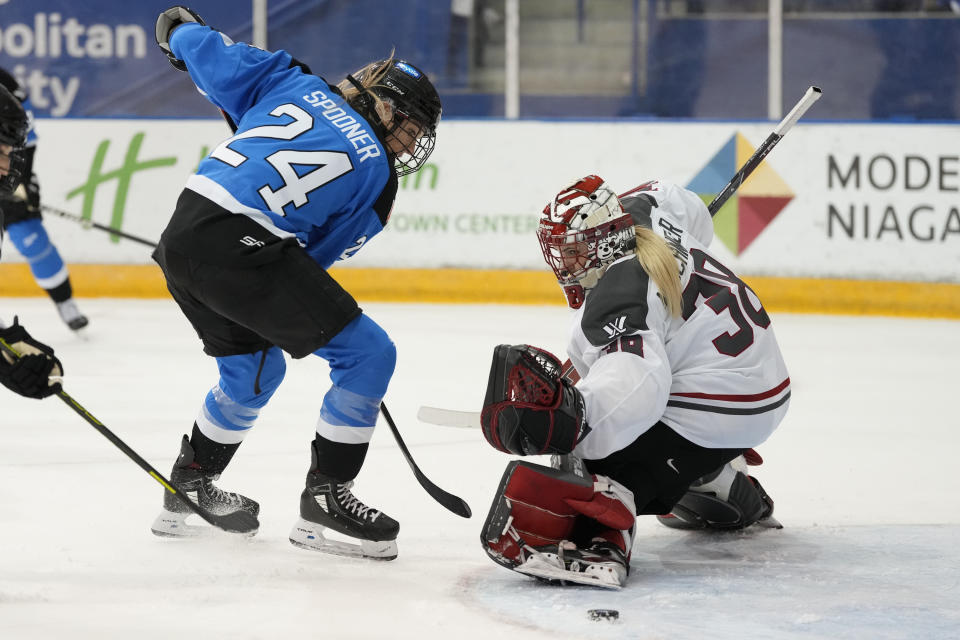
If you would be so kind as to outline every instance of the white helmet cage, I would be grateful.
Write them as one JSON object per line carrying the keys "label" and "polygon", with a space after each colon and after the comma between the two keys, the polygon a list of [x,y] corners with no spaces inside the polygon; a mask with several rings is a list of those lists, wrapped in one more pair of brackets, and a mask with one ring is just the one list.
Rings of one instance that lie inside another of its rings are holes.
{"label": "white helmet cage", "polygon": [[554,272],[567,297],[569,306],[576,309],[584,303],[585,291],[595,286],[609,265],[633,251],[636,245],[633,219],[629,213],[625,213],[615,192],[599,176],[589,175],[565,188],[544,208],[538,230],[538,237],[545,260]]}

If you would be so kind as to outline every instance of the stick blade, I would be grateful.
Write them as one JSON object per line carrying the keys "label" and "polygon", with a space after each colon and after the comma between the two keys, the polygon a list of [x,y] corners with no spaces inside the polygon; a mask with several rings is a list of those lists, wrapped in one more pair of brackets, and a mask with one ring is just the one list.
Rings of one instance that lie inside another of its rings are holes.
{"label": "stick blade", "polygon": [[[257,517],[246,511],[237,511],[229,514],[221,515],[214,514],[198,506],[183,493],[178,490],[173,492],[176,498],[184,505],[211,525],[227,532],[252,535],[259,529],[259,523]],[[170,489],[171,485],[167,484],[166,488]]]}
{"label": "stick blade", "polygon": [[238,511],[233,513],[221,516],[212,514],[208,512],[199,514],[211,524],[227,532],[245,534],[251,534],[257,531],[259,527],[259,522],[257,518],[251,514],[245,511]]}
{"label": "stick blade", "polygon": [[446,509],[459,516],[468,519],[472,517],[472,510],[466,501],[446,491],[435,484],[431,481],[416,467],[414,471],[417,478],[421,485],[428,493],[432,497]]}

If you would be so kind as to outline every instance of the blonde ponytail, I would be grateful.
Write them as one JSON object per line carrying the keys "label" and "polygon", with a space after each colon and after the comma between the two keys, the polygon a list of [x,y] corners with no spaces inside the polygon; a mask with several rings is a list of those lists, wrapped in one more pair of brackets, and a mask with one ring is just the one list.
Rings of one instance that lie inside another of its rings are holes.
{"label": "blonde ponytail", "polygon": [[671,317],[679,317],[682,312],[682,292],[680,286],[680,278],[677,263],[671,250],[663,239],[651,230],[640,226],[635,226],[636,244],[635,254],[642,267],[652,279],[660,292],[663,301]]}
{"label": "blonde ponytail", "polygon": [[[392,109],[384,105],[384,101],[371,89],[377,86],[390,69],[396,53],[392,50],[388,59],[369,63],[352,74],[364,89],[362,93],[369,97],[379,118],[383,121],[389,119],[387,116],[392,115]],[[355,107],[361,92],[354,84],[347,79],[343,79],[337,86],[343,95],[345,101]]]}

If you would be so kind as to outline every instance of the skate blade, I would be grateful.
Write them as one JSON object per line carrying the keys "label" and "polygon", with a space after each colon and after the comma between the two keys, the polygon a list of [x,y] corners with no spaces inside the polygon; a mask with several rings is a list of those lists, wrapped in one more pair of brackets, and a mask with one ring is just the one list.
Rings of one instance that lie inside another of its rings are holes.
{"label": "skate blade", "polygon": [[605,563],[593,565],[588,571],[581,572],[568,570],[559,566],[555,556],[545,556],[545,554],[535,554],[522,564],[514,568],[515,571],[537,578],[553,582],[559,581],[620,591],[626,578],[626,574],[622,567],[617,567]]}
{"label": "skate blade", "polygon": [[325,527],[305,520],[301,518],[294,525],[289,536],[290,543],[300,548],[347,557],[372,559],[377,560],[391,560],[396,559],[398,552],[396,540],[384,541],[373,541],[356,539],[359,544],[330,539],[323,535]]}
{"label": "skate blade", "polygon": [[783,525],[775,518],[773,516],[769,516],[769,517],[762,519],[755,523],[757,527],[776,529],[784,529]]}
{"label": "skate blade", "polygon": [[151,531],[159,537],[180,538],[192,538],[213,536],[222,534],[246,537],[252,537],[257,533],[258,529],[242,533],[225,531],[206,524],[197,525],[188,523],[187,519],[192,517],[199,522],[204,522],[201,518],[191,513],[177,513],[164,509],[156,518],[151,526]]}

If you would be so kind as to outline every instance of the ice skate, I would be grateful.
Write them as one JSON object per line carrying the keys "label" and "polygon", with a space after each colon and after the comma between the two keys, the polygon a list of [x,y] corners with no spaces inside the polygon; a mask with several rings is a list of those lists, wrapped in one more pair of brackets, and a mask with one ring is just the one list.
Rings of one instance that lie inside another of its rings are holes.
{"label": "ice skate", "polygon": [[[243,509],[255,517],[259,514],[259,503],[238,493],[225,492],[213,482],[219,478],[219,474],[205,474],[194,462],[194,451],[187,437],[183,436],[180,455],[171,473],[170,481],[174,485],[196,504],[215,515],[226,515]],[[194,537],[207,534],[218,530],[209,526],[188,524],[186,521],[189,516],[199,519],[170,492],[164,490],[163,507],[151,528],[154,534],[165,537]],[[257,528],[243,535],[252,536],[256,534]]]}
{"label": "ice skate", "polygon": [[[399,524],[387,515],[366,505],[354,496],[351,490],[353,482],[340,482],[316,472],[317,460],[315,445],[312,445],[312,470],[307,474],[306,487],[300,497],[300,517],[293,527],[289,537],[291,543],[299,547],[339,555],[385,560],[391,560],[397,557],[396,539],[399,531]],[[327,529],[351,540],[347,541],[331,539],[326,534]]]}
{"label": "ice skate", "polygon": [[89,319],[80,312],[73,298],[70,298],[64,301],[56,303],[57,310],[61,318],[71,330],[78,331],[86,327],[89,323]]}
{"label": "ice skate", "polygon": [[514,569],[519,572],[551,583],[587,585],[610,589],[621,589],[625,582],[629,571],[628,559],[622,550],[614,544],[606,541],[596,542],[584,549],[580,549],[573,542],[563,541],[559,544],[540,548],[534,551],[527,560]]}
{"label": "ice skate", "polygon": [[762,527],[779,529],[783,526],[773,517],[774,503],[755,477],[747,475],[747,464],[741,455],[717,470],[695,481],[669,514],[656,516],[659,522],[670,528],[686,530],[708,529],[713,530],[740,530],[755,524]]}

